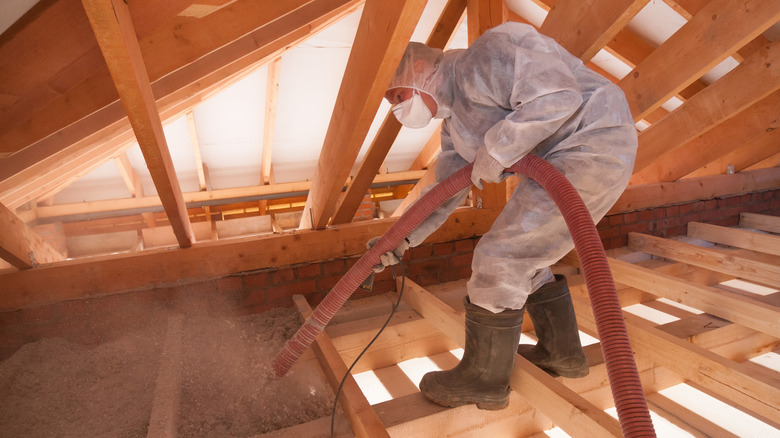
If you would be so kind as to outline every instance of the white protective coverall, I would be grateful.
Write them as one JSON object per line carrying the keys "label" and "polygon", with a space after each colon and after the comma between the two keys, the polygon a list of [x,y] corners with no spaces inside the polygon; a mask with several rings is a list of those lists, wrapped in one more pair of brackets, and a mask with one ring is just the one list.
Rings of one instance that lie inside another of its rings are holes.
{"label": "white protective coverall", "polygon": [[[554,41],[527,25],[509,21],[486,32],[467,49],[443,51],[417,43],[410,43],[388,88],[409,87],[432,95],[438,106],[435,118],[443,119],[441,134],[441,152],[435,169],[437,181],[441,181],[458,169],[474,161],[477,150],[484,145],[488,153],[507,168],[529,153],[542,157],[563,173],[579,192],[596,223],[616,201],[627,184],[633,168],[637,145],[636,129],[622,90],[588,68]],[[529,294],[553,278],[549,267],[571,250],[574,245],[561,213],[541,186],[524,177],[492,227],[480,240],[473,251],[472,274],[466,289],[472,303],[496,313],[506,309],[522,309]],[[418,245],[442,224],[468,193],[468,188],[448,201],[409,235],[410,246]]]}

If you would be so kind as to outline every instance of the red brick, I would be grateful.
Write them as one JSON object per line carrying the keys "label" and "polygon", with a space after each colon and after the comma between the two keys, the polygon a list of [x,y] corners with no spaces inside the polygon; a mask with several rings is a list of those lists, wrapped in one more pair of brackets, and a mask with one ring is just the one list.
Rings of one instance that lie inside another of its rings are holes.
{"label": "red brick", "polygon": [[618,227],[612,227],[606,229],[598,230],[599,235],[602,240],[607,239],[618,236],[620,233],[620,231]]}
{"label": "red brick", "polygon": [[665,213],[666,217],[675,217],[679,215],[679,207],[677,206],[669,206],[671,207],[666,207],[666,209]]}
{"label": "red brick", "polygon": [[447,255],[452,254],[453,250],[453,246],[451,242],[446,242],[444,243],[438,243],[433,246],[433,254],[436,256],[443,256]]}
{"label": "red brick", "polygon": [[713,199],[709,200],[704,201],[704,209],[707,210],[712,210],[716,208],[717,208],[717,200]]}
{"label": "red brick", "polygon": [[316,278],[315,282],[317,290],[321,290],[328,291],[333,288],[336,284],[342,277],[342,275],[331,275],[329,276],[324,276]]}
{"label": "red brick", "polygon": [[334,260],[322,263],[321,266],[321,273],[324,275],[334,274],[337,273],[342,273],[346,272],[346,265],[343,259]]}
{"label": "red brick", "polygon": [[306,294],[317,290],[315,280],[312,279],[304,281],[298,282],[281,286],[276,286],[268,289],[267,294],[268,299],[275,302],[281,298],[286,298],[296,294]]}
{"label": "red brick", "polygon": [[661,219],[665,217],[665,208],[656,208],[651,210],[653,219]]}
{"label": "red brick", "polygon": [[643,222],[641,223],[637,223],[628,225],[624,225],[620,227],[620,234],[628,234],[629,232],[633,232],[644,233],[648,231],[648,224]]}
{"label": "red brick", "polygon": [[473,253],[468,253],[464,254],[454,255],[451,260],[452,266],[455,268],[466,266],[471,266],[473,258]]}
{"label": "red brick", "polygon": [[637,222],[639,217],[639,216],[638,212],[631,212],[623,215],[623,218],[624,224],[633,224]]}
{"label": "red brick", "polygon": [[224,277],[217,279],[216,284],[217,292],[222,293],[243,290],[243,282],[241,277],[233,276],[228,277]]}
{"label": "red brick", "polygon": [[643,210],[637,213],[639,213],[639,221],[641,221],[645,222],[650,221],[653,219],[653,215],[651,210]]}
{"label": "red brick", "polygon": [[624,215],[614,215],[608,217],[608,223],[610,226],[621,225],[624,223]]}
{"label": "red brick", "polygon": [[469,239],[462,239],[464,240],[459,240],[454,242],[455,246],[455,252],[459,253],[462,252],[466,252],[473,251],[474,247],[474,243],[473,240]]}
{"label": "red brick", "polygon": [[280,285],[278,284],[288,283],[295,280],[294,270],[291,267],[286,269],[282,269],[271,273],[272,280],[274,285]]}
{"label": "red brick", "polygon": [[255,273],[244,276],[244,283],[246,287],[261,287],[269,285],[269,276],[268,272],[261,272],[259,273]]}
{"label": "red brick", "polygon": [[430,257],[433,253],[432,245],[426,244],[427,245],[422,245],[415,247],[410,250],[410,255],[411,259],[421,259]]}
{"label": "red brick", "polygon": [[302,279],[314,277],[321,274],[320,264],[311,264],[303,266],[296,268],[298,277]]}

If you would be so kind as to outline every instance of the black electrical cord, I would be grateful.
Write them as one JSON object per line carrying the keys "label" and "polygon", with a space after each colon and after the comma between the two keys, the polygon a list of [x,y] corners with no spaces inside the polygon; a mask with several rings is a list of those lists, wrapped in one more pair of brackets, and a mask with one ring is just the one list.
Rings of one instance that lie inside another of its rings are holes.
{"label": "black electrical cord", "polygon": [[[356,358],[346,372],[341,381],[335,395],[331,417],[330,437],[334,438],[334,430],[335,416],[338,398],[342,390],[343,385],[357,363],[381,334],[391,320],[400,304],[405,284],[405,272],[401,262],[399,265],[401,273],[401,285],[398,294],[398,298],[387,319],[377,333]],[[396,273],[395,266],[393,266],[393,276],[395,279]]]}

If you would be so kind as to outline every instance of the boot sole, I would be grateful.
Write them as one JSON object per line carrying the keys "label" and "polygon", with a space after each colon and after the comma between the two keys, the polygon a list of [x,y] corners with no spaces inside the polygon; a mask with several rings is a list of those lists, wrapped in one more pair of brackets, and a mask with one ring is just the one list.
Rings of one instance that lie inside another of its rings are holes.
{"label": "boot sole", "polygon": [[[509,397],[498,399],[478,401],[467,397],[458,398],[453,400],[445,400],[434,397],[432,394],[422,391],[427,398],[433,402],[442,406],[453,408],[474,403],[478,409],[485,410],[500,410],[506,408],[509,402]],[[484,399],[484,396],[479,398]]]}

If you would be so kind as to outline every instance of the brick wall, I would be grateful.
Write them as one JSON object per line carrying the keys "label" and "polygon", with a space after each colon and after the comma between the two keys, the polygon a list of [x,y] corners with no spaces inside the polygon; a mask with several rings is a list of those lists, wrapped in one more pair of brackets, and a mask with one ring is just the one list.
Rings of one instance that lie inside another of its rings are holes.
{"label": "brick wall", "polygon": [[597,229],[604,245],[605,249],[619,248],[627,245],[629,232],[637,232],[662,237],[670,237],[686,235],[688,222],[700,222],[729,227],[738,226],[740,213],[747,212],[780,216],[780,189],[706,200],[648,209],[607,216],[597,224]]}
{"label": "brick wall", "polygon": [[[176,285],[110,296],[78,300],[11,312],[0,312],[0,361],[25,343],[44,337],[56,336],[74,339],[81,343],[103,342],[124,329],[143,325],[170,312],[216,316],[254,313],[292,305],[291,295],[303,294],[312,305],[317,305],[359,258],[351,257],[339,259],[242,273],[200,282]],[[672,237],[685,234],[687,222],[695,221],[727,226],[737,226],[740,213],[749,212],[780,216],[780,189],[764,192],[681,204],[607,216],[596,226],[607,249],[626,246],[628,233],[634,231],[664,237]],[[470,277],[473,250],[478,238],[422,245],[408,251],[404,259],[407,276],[423,286]],[[374,291],[368,292],[358,289],[351,297],[358,298],[395,290],[395,283],[390,268],[375,276]]]}

